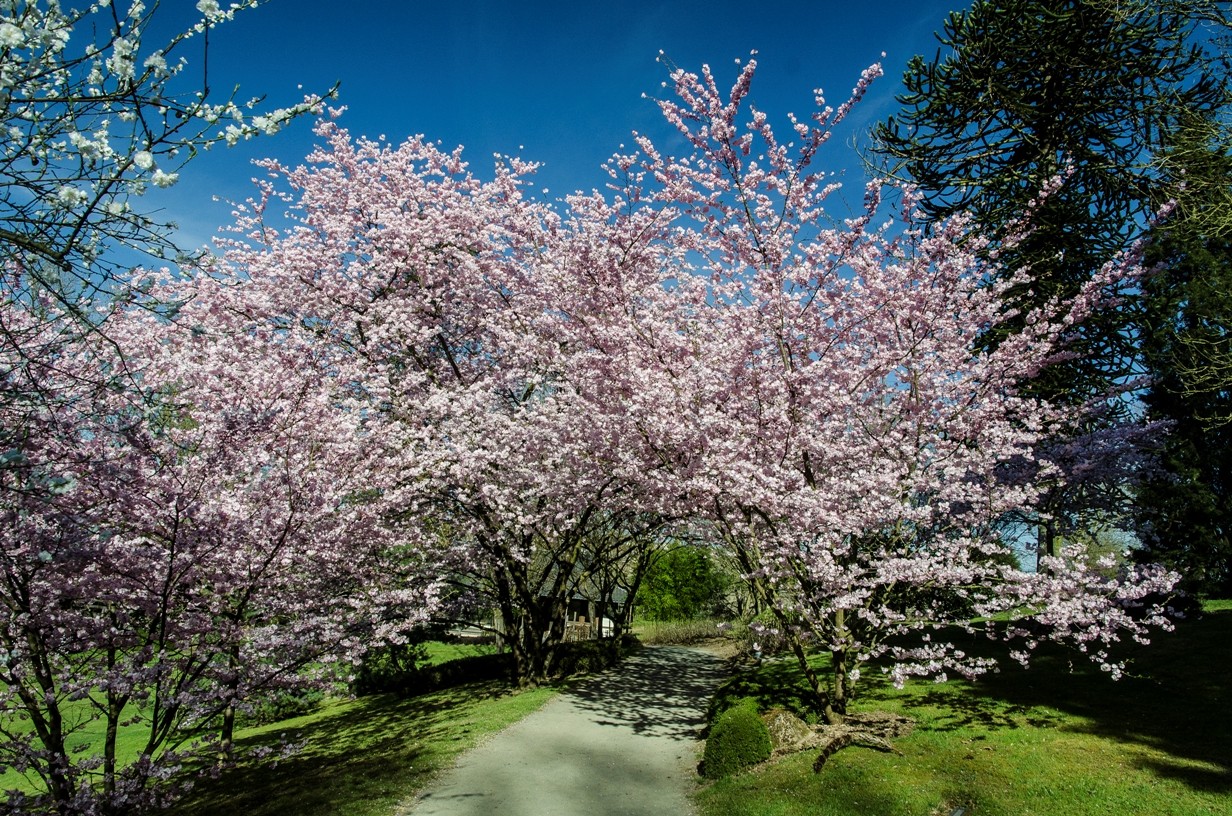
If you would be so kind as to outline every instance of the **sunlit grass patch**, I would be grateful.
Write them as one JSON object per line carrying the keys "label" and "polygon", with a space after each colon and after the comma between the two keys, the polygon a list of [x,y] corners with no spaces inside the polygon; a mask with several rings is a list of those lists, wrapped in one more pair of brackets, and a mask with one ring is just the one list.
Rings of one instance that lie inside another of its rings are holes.
{"label": "sunlit grass patch", "polygon": [[429,641],[423,644],[427,653],[427,663],[434,665],[458,659],[481,656],[496,653],[497,647],[493,644],[473,642],[451,642]]}
{"label": "sunlit grass patch", "polygon": [[[1184,816],[1227,813],[1232,806],[1232,719],[1227,704],[1232,686],[1232,603],[1208,604],[1205,616],[1182,623],[1176,633],[1158,635],[1149,647],[1125,647],[1131,661],[1128,676],[1116,683],[1082,659],[1056,650],[1042,653],[1030,670],[1012,667],[974,683],[912,683],[900,692],[873,675],[855,709],[901,712],[917,720],[914,733],[895,742],[901,756],[850,747],[832,756],[819,775],[811,772],[815,752],[804,752],[700,789],[697,797],[704,816],[890,816],[947,816],[960,806],[971,816],[1081,816],[1135,814]],[[764,704],[800,708],[807,701],[795,663],[775,661],[737,679],[723,694],[761,696]]]}
{"label": "sunlit grass patch", "polygon": [[[554,692],[550,687],[513,694],[503,682],[477,683],[408,698],[387,695],[327,700],[309,714],[237,731],[237,747],[241,755],[261,746],[278,752],[288,745],[297,748],[281,760],[245,761],[215,779],[197,779],[190,797],[172,808],[173,813],[200,816],[261,816],[265,814],[389,816],[401,801],[413,795],[434,774],[483,737],[500,730],[540,707]],[[136,758],[145,745],[145,730],[134,726],[120,729],[117,745],[118,762],[123,766]],[[429,660],[433,663],[491,652],[493,647],[430,643]],[[100,719],[86,722],[70,743],[100,750],[105,723]],[[37,776],[25,777],[10,769],[0,777],[2,787],[33,793],[43,789]],[[88,701],[71,705],[83,721],[89,713]]]}

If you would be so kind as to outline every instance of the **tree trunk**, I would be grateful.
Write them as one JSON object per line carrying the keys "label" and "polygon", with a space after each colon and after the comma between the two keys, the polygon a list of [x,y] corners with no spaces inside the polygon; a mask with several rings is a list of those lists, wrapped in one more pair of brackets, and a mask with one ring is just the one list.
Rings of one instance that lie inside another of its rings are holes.
{"label": "tree trunk", "polygon": [[1040,572],[1040,565],[1042,557],[1056,557],[1056,528],[1054,519],[1050,518],[1039,525],[1037,535],[1037,562],[1036,571]]}
{"label": "tree trunk", "polygon": [[824,711],[825,720],[828,724],[835,725],[842,724],[846,718],[849,695],[848,680],[848,655],[845,649],[831,650],[832,666],[831,687]]}
{"label": "tree trunk", "polygon": [[830,705],[827,695],[823,690],[820,680],[816,672],[809,663],[802,644],[796,634],[789,634],[788,638],[793,652],[802,671],[813,693],[814,699],[823,709],[829,722]]}
{"label": "tree trunk", "polygon": [[524,614],[514,599],[513,579],[506,569],[498,567],[493,570],[492,580],[496,593],[497,606],[501,620],[500,640],[502,647],[508,647],[512,660],[512,681],[519,687],[527,687],[530,683],[529,679],[533,671],[525,636],[526,628]]}
{"label": "tree trunk", "polygon": [[845,610],[839,609],[834,612],[832,622],[835,640],[841,647],[831,650],[831,686],[824,713],[827,724],[840,724],[846,719],[849,696],[849,670],[847,649],[841,646],[846,643],[849,635],[847,631]]}
{"label": "tree trunk", "polygon": [[[106,692],[107,707],[106,712],[106,726],[103,763],[104,791],[109,797],[115,792],[116,780],[116,745],[118,737],[118,725],[124,706],[125,699],[120,698],[113,689]],[[112,647],[107,649],[107,664],[109,672],[114,671],[118,658],[116,649]],[[115,616],[113,611],[112,615],[113,627],[115,624]]]}
{"label": "tree trunk", "polygon": [[106,729],[104,745],[104,791],[109,797],[116,791],[116,774],[118,726],[121,714],[124,706],[114,693],[109,691],[107,697]]}
{"label": "tree trunk", "polygon": [[222,721],[220,733],[220,745],[219,750],[220,758],[225,762],[232,761],[234,754],[234,740],[235,718],[236,712],[233,700],[227,704],[222,713]]}
{"label": "tree trunk", "polygon": [[56,805],[56,809],[61,816],[70,816],[74,811],[72,803],[75,791],[67,766],[69,762],[68,752],[62,740],[54,740],[49,743],[44,742],[51,755],[49,763],[49,790]]}

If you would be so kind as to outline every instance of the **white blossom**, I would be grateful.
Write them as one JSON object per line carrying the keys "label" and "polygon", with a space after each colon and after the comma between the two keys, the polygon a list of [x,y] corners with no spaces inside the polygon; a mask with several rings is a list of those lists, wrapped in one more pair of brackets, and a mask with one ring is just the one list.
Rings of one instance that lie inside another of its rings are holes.
{"label": "white blossom", "polygon": [[84,204],[87,198],[87,194],[78,188],[71,185],[64,185],[59,190],[57,194],[57,198],[60,204],[67,208],[71,208]]}
{"label": "white blossom", "polygon": [[178,173],[167,173],[159,169],[154,172],[151,180],[155,186],[162,188],[169,188],[178,182]]}
{"label": "white blossom", "polygon": [[24,33],[21,28],[11,23],[0,23],[0,47],[14,48],[18,48],[24,45],[26,39]]}
{"label": "white blossom", "polygon": [[114,154],[109,142],[109,135],[105,124],[92,138],[86,135],[75,131],[69,133],[69,140],[75,150],[84,158],[88,160],[95,160],[109,158]]}
{"label": "white blossom", "polygon": [[278,132],[282,126],[282,122],[277,116],[269,115],[257,115],[252,120],[252,125],[265,134],[272,135]]}
{"label": "white blossom", "polygon": [[219,134],[224,139],[228,146],[234,146],[242,138],[247,138],[250,134],[246,133],[244,128],[233,124],[227,126],[225,130]]}
{"label": "white blossom", "polygon": [[215,20],[223,16],[223,13],[217,1],[218,0],[200,0],[196,5],[196,9],[204,15],[209,20]]}
{"label": "white blossom", "polygon": [[169,72],[165,57],[161,51],[156,51],[147,57],[144,63],[144,67],[148,69],[152,69],[157,76],[161,77],[168,76]]}
{"label": "white blossom", "polygon": [[134,45],[131,41],[123,37],[118,37],[112,45],[112,54],[106,63],[107,70],[118,78],[132,80],[134,72],[133,59]]}

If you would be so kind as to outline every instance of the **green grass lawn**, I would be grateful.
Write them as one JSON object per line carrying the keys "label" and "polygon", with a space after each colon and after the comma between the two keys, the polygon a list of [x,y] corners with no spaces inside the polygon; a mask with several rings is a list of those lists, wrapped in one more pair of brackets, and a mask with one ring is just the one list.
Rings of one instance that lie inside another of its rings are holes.
{"label": "green grass lawn", "polygon": [[[501,729],[543,704],[551,691],[539,691],[513,695],[496,683],[479,684],[403,700],[384,695],[326,702],[312,714],[264,726],[242,729],[236,734],[241,748],[266,743],[279,743],[282,733],[292,742],[304,742],[304,750],[275,767],[242,767],[219,780],[199,783],[190,811],[199,814],[341,814],[389,814],[398,800],[423,786],[424,779],[484,735]],[[80,718],[82,725],[69,740],[70,746],[89,750],[102,745],[105,723],[94,718],[88,702],[69,704],[67,716]],[[493,653],[494,645],[430,642],[426,644],[429,664]],[[116,752],[121,763],[131,762],[145,745],[147,730],[130,726],[119,730]],[[43,789],[39,777],[9,769],[0,774],[0,790],[16,789],[31,792]],[[29,727],[14,719],[5,725],[17,729]],[[302,775],[309,790],[300,790],[297,780]]]}
{"label": "green grass lawn", "polygon": [[457,659],[492,654],[496,652],[496,646],[492,644],[459,642],[449,643],[437,641],[430,641],[423,644],[426,648],[428,657],[427,664],[435,665]]}
{"label": "green grass lawn", "polygon": [[242,765],[217,779],[199,782],[188,798],[174,806],[176,816],[389,816],[460,753],[474,746],[479,739],[504,728],[542,706],[556,691],[542,688],[513,694],[501,684],[487,683],[448,689],[408,699],[382,695],[330,703],[311,715],[245,731],[238,742],[242,748],[278,743],[284,733],[289,741],[303,745],[298,751],[272,766],[268,763]]}
{"label": "green grass lawn", "polygon": [[[1012,667],[975,683],[914,683],[899,692],[875,676],[862,684],[856,710],[894,710],[916,719],[915,733],[896,742],[900,754],[886,754],[848,747],[831,758],[820,775],[812,773],[813,752],[805,752],[698,789],[697,798],[703,816],[948,816],[960,806],[968,816],[1191,816],[1232,813],[1232,656],[1232,602],[1215,602],[1202,618],[1184,622],[1176,633],[1158,635],[1153,646],[1134,650],[1129,676],[1116,683],[1084,661],[1059,652],[1043,653],[1029,671]],[[204,780],[172,811],[185,816],[327,816],[391,816],[441,769],[485,735],[500,730],[541,706],[555,691],[546,688],[512,695],[502,684],[484,682],[405,699],[384,695],[329,702],[310,715],[240,732],[241,748],[288,740],[301,744],[300,750],[275,764],[243,765],[214,780]],[[726,697],[757,696],[764,708],[804,706],[801,679],[792,660],[766,662],[759,670],[736,677],[720,694]],[[454,649],[477,650],[485,647],[438,644],[429,649],[432,662],[463,656]]]}
{"label": "green grass lawn", "polygon": [[[852,747],[835,754],[818,775],[810,770],[816,752],[804,752],[702,788],[697,797],[703,816],[947,816],[961,806],[968,816],[1183,816],[1232,813],[1232,654],[1232,602],[1215,602],[1201,619],[1185,621],[1174,634],[1158,634],[1152,646],[1132,649],[1130,676],[1115,682],[1080,658],[1057,651],[1043,654],[1028,671],[1012,666],[977,682],[915,683],[900,691],[881,681],[864,684],[855,710],[891,710],[916,719],[914,734],[896,741],[901,756]],[[738,678],[722,692],[729,697],[758,696],[764,706],[798,706],[804,698],[794,661],[767,663],[757,672]]]}
{"label": "green grass lawn", "polygon": [[[60,706],[68,734],[66,741],[70,750],[87,756],[92,753],[101,754],[105,731],[105,721],[99,717],[97,709],[88,701],[63,701]],[[117,732],[116,747],[118,761],[123,764],[138,756],[147,744],[149,733],[148,728],[138,727],[121,728]],[[22,773],[10,767],[5,767],[0,770],[0,798],[4,798],[2,792],[11,789],[32,792],[45,790],[41,778],[32,771]],[[13,733],[30,733],[34,730],[29,721],[13,715],[0,715],[3,719],[3,727]]]}

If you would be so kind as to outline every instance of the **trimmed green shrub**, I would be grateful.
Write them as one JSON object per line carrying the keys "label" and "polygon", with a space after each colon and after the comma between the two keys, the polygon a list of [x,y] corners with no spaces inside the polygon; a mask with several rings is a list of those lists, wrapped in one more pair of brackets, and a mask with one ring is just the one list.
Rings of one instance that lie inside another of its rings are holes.
{"label": "trimmed green shrub", "polygon": [[730,775],[769,758],[772,751],[771,737],[765,724],[759,716],[756,701],[751,698],[744,698],[720,715],[711,728],[706,744],[703,758],[702,773],[706,778],[717,779]]}

